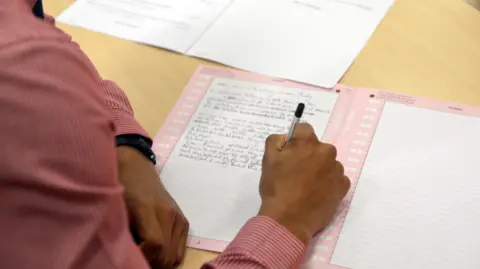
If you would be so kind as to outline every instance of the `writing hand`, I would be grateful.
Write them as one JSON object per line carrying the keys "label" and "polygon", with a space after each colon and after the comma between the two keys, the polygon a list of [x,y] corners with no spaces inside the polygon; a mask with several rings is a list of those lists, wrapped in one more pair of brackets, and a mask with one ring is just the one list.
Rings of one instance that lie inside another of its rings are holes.
{"label": "writing hand", "polygon": [[336,150],[334,146],[320,142],[314,132],[313,128],[307,124],[298,124],[293,140],[281,150],[285,137],[281,135],[272,135],[267,139],[260,185],[260,192],[262,203],[259,215],[267,216],[275,220],[289,230],[307,245],[313,235],[324,229],[333,218],[339,204],[350,188],[350,181],[344,174],[344,168],[336,159]]}
{"label": "writing hand", "polygon": [[180,209],[176,203],[160,182],[155,168],[153,164],[136,150],[129,147],[118,147],[117,152],[119,171],[119,177],[125,188],[125,200],[129,216],[130,224],[133,231],[139,238],[141,242],[140,247],[153,269],[165,269],[174,268],[181,263],[184,257],[189,226],[188,222]]}

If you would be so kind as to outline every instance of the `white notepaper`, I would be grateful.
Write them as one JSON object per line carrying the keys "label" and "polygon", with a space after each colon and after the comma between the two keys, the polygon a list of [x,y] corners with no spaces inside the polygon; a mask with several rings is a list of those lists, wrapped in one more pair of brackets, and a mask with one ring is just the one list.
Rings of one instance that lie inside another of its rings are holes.
{"label": "white notepaper", "polygon": [[471,269],[480,268],[480,236],[478,231],[480,226],[480,182],[478,175],[480,164],[480,119],[397,104],[387,103],[378,126],[346,219],[332,258],[333,264],[353,269],[423,269],[427,268],[444,269]]}
{"label": "white notepaper", "polygon": [[134,41],[164,48],[194,56],[204,58],[249,71],[324,87],[333,87],[341,78],[368,40],[394,0],[141,0],[78,0],[59,17],[58,21]]}
{"label": "white notepaper", "polygon": [[289,126],[295,109],[299,102],[305,102],[306,108],[303,119],[311,123],[319,137],[324,133],[335,105],[338,95],[334,93],[280,87],[227,79],[218,78],[213,82],[161,172],[160,176],[163,183],[182,209],[190,223],[190,235],[216,240],[231,241],[246,221],[257,214],[260,206],[259,187],[260,172],[265,140],[268,135],[276,133],[284,133]]}
{"label": "white notepaper", "polygon": [[235,67],[275,77],[293,80],[328,88],[333,87],[341,78],[368,40],[394,0],[240,0],[236,0],[231,5],[192,48],[187,54],[212,60]]}
{"label": "white notepaper", "polygon": [[188,49],[231,2],[231,0],[120,0],[78,0],[58,17],[58,21],[95,31],[142,43],[165,48],[178,52],[185,53]]}

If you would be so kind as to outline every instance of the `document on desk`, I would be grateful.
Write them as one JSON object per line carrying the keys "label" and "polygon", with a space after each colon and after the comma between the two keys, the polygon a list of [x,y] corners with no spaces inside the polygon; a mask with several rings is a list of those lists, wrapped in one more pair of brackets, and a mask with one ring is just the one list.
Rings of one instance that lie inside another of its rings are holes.
{"label": "document on desk", "polygon": [[240,0],[236,0],[192,47],[187,54],[212,60],[238,68],[270,76],[283,78],[323,87],[331,88],[338,82],[367,42],[394,0]]}
{"label": "document on desk", "polygon": [[186,53],[188,49],[204,32],[226,7],[230,4],[231,0],[78,0],[58,17],[58,21],[125,39],[163,48],[182,53]]}
{"label": "document on desk", "polygon": [[238,68],[262,74],[324,87],[332,87],[339,81],[375,30],[394,0],[141,0],[78,0],[57,19],[62,22],[127,39],[218,62]]}
{"label": "document on desk", "polygon": [[[249,216],[255,215],[259,208],[258,184],[263,156],[265,140],[270,134],[285,133],[290,124],[295,109],[299,102],[306,103],[306,108],[303,119],[311,122],[318,135],[323,136],[338,97],[337,93],[318,90],[306,90],[296,87],[285,87],[260,83],[253,81],[242,81],[226,77],[218,77],[213,79],[200,101],[201,93],[194,97],[200,104],[182,103],[182,105],[196,109],[170,155],[160,174],[164,184],[174,197],[178,198],[179,205],[189,218],[192,234],[225,242],[231,241]],[[177,113],[190,114],[192,110],[188,108]],[[198,208],[209,208],[204,212]],[[184,120],[176,118],[176,122]]]}
{"label": "document on desk", "polygon": [[249,73],[202,66],[194,75],[166,120],[157,136],[153,147],[157,155],[160,178],[190,221],[189,247],[221,252],[248,219],[256,215],[260,205],[258,190],[265,138],[272,133],[285,133],[297,103],[306,102],[305,121],[309,122],[322,140],[337,145],[338,157],[353,185],[331,224],[313,240],[303,266],[312,269],[424,269],[479,268],[480,237],[477,232],[480,225],[480,184],[478,177],[480,142],[480,108],[372,89],[358,89],[340,85],[330,90],[326,90]]}

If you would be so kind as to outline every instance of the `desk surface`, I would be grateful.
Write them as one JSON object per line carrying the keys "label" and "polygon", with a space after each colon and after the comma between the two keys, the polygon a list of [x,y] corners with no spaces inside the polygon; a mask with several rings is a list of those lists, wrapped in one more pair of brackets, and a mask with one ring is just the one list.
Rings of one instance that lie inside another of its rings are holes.
{"label": "desk surface", "polygon": [[[480,12],[460,0],[397,0],[367,45],[344,76],[340,83],[355,86],[383,89],[480,106]],[[213,64],[206,61],[188,57],[157,48],[138,44],[78,28],[59,25],[77,41],[104,77],[115,81],[125,90],[136,112],[136,117],[152,136],[157,132],[198,64]],[[204,261],[213,258],[215,254],[189,249],[183,268],[199,268]],[[70,4],[72,0],[46,0],[45,7],[48,14],[56,16]]]}

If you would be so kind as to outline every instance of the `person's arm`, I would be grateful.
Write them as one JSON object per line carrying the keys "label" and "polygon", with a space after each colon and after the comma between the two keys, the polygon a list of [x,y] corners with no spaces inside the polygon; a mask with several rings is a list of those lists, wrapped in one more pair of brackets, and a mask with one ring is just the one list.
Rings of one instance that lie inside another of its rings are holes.
{"label": "person's arm", "polygon": [[294,268],[302,260],[305,250],[305,244],[302,242],[289,231],[274,220],[268,217],[259,216],[251,219],[245,224],[234,240],[218,258],[204,265],[202,269],[284,269]]}
{"label": "person's arm", "polygon": [[40,269],[89,268],[147,268],[147,264],[128,234],[127,217],[122,198],[122,188],[117,179],[117,167],[113,137],[114,131],[112,118],[103,101],[94,77],[87,72],[89,67],[67,44],[48,38],[32,38],[4,45],[0,50],[0,140],[2,144],[0,158],[0,236],[2,240],[0,247],[0,258],[3,268],[15,268],[19,269],[35,267]]}
{"label": "person's arm", "polygon": [[[151,145],[151,139],[144,129],[137,121],[134,116],[134,112],[128,98],[123,90],[113,81],[103,79],[97,72],[93,65],[83,53],[80,48],[77,47],[77,52],[83,59],[81,60],[88,64],[87,65],[88,72],[94,75],[94,79],[99,83],[98,89],[100,89],[105,103],[113,115],[115,127],[116,135],[135,134],[144,137]],[[51,27],[55,27],[55,18],[45,13],[44,17],[45,21],[49,23]],[[62,33],[63,37],[66,41],[71,38],[67,35]],[[74,43],[71,43],[70,46],[78,46]],[[36,3],[41,7],[41,1]]]}
{"label": "person's arm", "polygon": [[152,162],[133,149],[124,146],[115,148],[115,135],[129,133],[142,134],[124,94],[119,88],[101,78],[91,63],[69,36],[49,23],[34,17],[26,3],[20,1],[9,10],[0,10],[2,19],[2,37],[0,41],[0,105],[2,153],[0,157],[0,234],[5,241],[0,247],[2,265],[8,264],[7,268],[30,268],[33,263],[38,268],[82,268],[86,266],[98,268],[146,268],[147,264],[138,247],[134,245],[128,227],[124,200],[127,201],[129,217],[142,239],[142,249],[154,268],[170,268],[183,258],[185,246],[183,242],[188,223],[179,209],[160,183]]}
{"label": "person's arm", "polygon": [[137,121],[134,116],[134,112],[126,95],[122,89],[114,82],[109,80],[105,80],[98,76],[101,91],[102,89],[103,98],[105,103],[112,113],[116,129],[116,135],[134,134],[142,136],[149,140],[150,139],[147,133],[143,128]]}
{"label": "person's arm", "polygon": [[[122,142],[116,149],[117,168],[119,172],[118,179],[124,187],[124,199],[127,209],[131,231],[152,268],[161,268],[169,269],[180,263],[184,258],[189,224],[179,207],[165,189],[161,183],[151,158],[134,146]],[[105,105],[109,110],[114,124],[116,137],[128,135],[128,140],[134,136],[132,142],[146,141],[151,146],[151,141],[148,135],[139,123],[135,120],[133,110],[126,95],[118,85],[111,81],[103,79],[98,73],[93,65],[76,43],[72,42],[70,37],[54,27],[54,20],[46,16],[49,25],[43,24],[46,35],[54,32],[62,45],[76,55],[76,60],[82,67],[86,79],[96,82],[96,94],[102,98]],[[114,135],[111,143],[115,143]]]}
{"label": "person's arm", "polygon": [[321,143],[316,136],[312,127],[307,124],[299,124],[294,135],[294,139],[283,148],[285,136],[279,135],[272,135],[267,139],[260,183],[260,194],[262,202],[258,216],[248,221],[233,241],[221,255],[214,260],[204,265],[201,269],[285,269],[296,268],[301,265],[306,247],[314,235],[324,229],[333,218],[339,204],[350,188],[350,181],[344,174],[344,168],[336,159],[336,149],[332,145]]}

